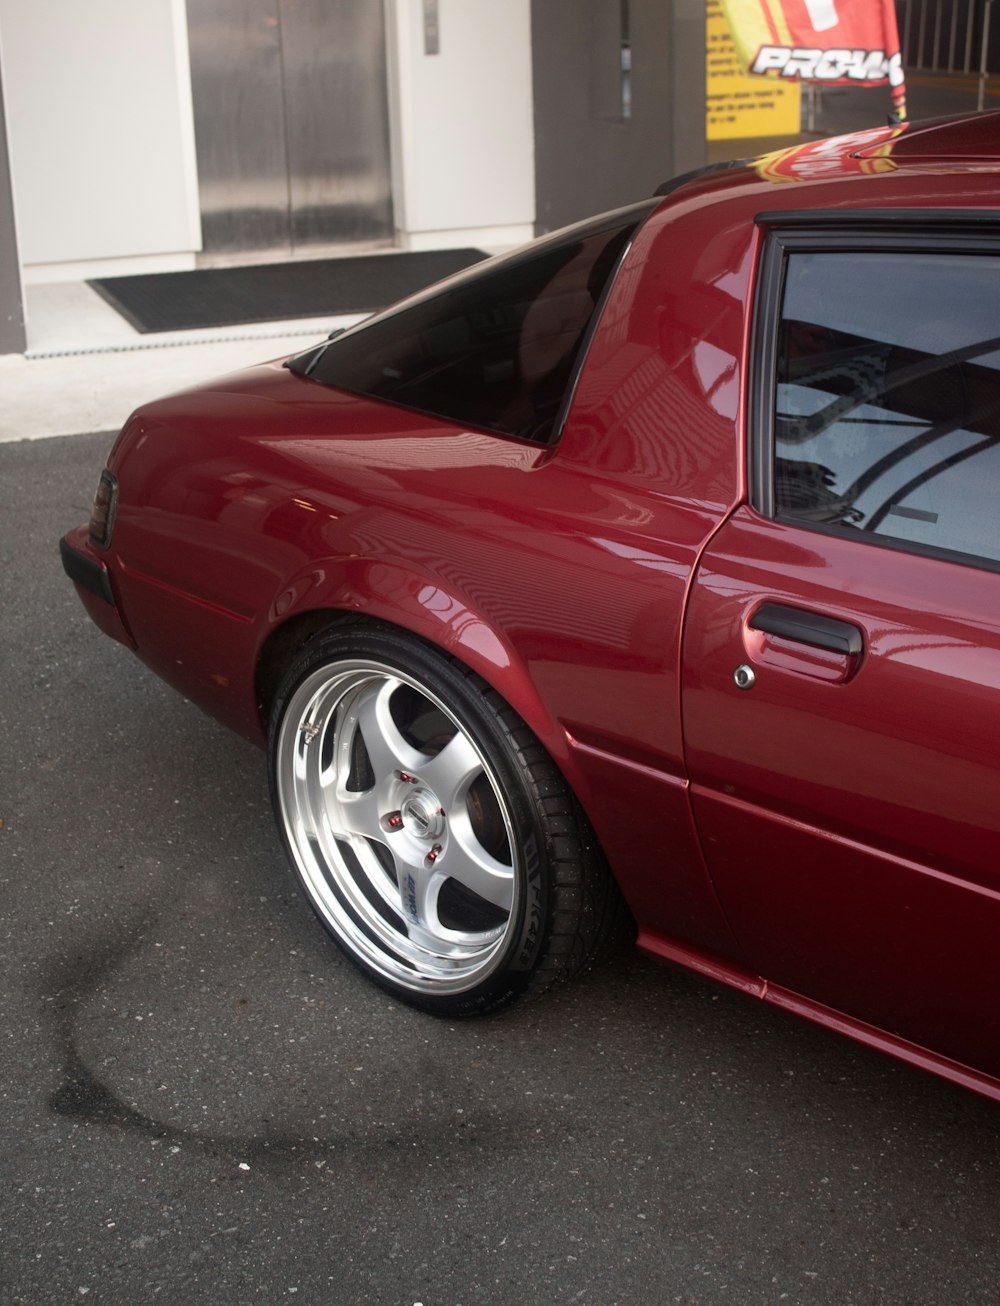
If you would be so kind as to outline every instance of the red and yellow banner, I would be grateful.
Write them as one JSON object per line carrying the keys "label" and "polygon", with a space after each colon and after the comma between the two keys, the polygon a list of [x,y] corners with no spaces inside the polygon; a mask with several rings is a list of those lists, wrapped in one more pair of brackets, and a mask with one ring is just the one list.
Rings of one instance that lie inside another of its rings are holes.
{"label": "red and yellow banner", "polygon": [[706,86],[707,94],[706,139],[712,141],[745,138],[774,138],[799,135],[801,116],[801,87],[796,82],[748,76],[742,68],[734,46],[731,30],[718,0],[706,0]]}
{"label": "red and yellow banner", "polygon": [[748,74],[787,80],[853,86],[891,86],[894,112],[899,119],[905,118],[905,83],[893,0],[721,0],[741,63]]}

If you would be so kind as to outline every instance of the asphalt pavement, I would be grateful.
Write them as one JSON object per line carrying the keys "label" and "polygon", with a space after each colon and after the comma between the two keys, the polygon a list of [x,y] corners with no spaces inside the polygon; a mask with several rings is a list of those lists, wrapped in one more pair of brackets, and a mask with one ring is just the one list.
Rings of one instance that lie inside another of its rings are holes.
{"label": "asphalt pavement", "polygon": [[0,1303],[213,1306],[290,1301],[302,1306],[613,1306],[617,1303],[711,1306],[934,1306],[1000,1302],[1000,1108],[745,998],[626,951],[575,984],[491,1020],[456,1024],[411,1012],[368,984],[328,941],[295,888],[272,827],[261,754],[208,719],[91,626],[58,562],[57,538],[85,518],[111,435],[0,444],[0,932],[5,1000],[0,1028]]}

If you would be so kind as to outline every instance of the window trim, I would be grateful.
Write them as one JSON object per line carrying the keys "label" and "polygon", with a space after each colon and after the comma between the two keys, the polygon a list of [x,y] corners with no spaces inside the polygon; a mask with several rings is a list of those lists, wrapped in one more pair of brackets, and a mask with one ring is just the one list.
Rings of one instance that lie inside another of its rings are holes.
{"label": "window trim", "polygon": [[561,405],[556,414],[550,433],[540,447],[554,448],[560,441],[575,397],[586,361],[609,299],[618,280],[624,263],[630,253],[641,228],[655,210],[651,209],[636,224],[629,235],[605,282],[581,339],[573,366],[567,381]]}
{"label": "window trim", "polygon": [[1000,257],[1000,215],[996,210],[932,209],[891,210],[873,209],[845,214],[841,209],[762,212],[754,219],[763,234],[754,304],[749,360],[748,427],[749,506],[769,520],[840,540],[856,539],[865,545],[933,558],[1000,573],[1000,562],[975,554],[874,534],[852,534],[840,528],[776,513],[773,475],[775,443],[773,418],[777,388],[776,363],[788,258],[792,253],[989,253]]}

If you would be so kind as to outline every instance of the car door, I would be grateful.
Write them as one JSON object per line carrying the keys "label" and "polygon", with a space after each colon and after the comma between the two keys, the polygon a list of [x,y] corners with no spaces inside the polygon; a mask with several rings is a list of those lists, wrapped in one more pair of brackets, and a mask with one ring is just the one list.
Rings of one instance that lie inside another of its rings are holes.
{"label": "car door", "polygon": [[853,224],[836,215],[807,223],[765,219],[750,418],[751,495],[717,532],[701,560],[686,617],[682,677],[683,720],[694,813],[718,893],[737,937],[764,979],[792,993],[966,1064],[1000,1075],[1000,1043],[993,1014],[1000,994],[1000,308],[1000,243],[993,222],[979,216],[870,214]]}

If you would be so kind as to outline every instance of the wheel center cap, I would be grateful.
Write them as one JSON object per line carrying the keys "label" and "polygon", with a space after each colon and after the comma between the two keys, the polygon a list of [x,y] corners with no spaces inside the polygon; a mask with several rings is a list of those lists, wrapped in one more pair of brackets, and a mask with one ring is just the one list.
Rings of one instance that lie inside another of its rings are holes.
{"label": "wheel center cap", "polygon": [[428,791],[420,791],[407,796],[400,810],[400,814],[405,828],[418,838],[427,839],[437,838],[443,833],[445,822],[440,803],[434,794]]}

